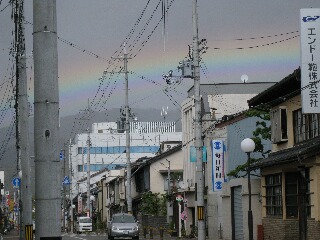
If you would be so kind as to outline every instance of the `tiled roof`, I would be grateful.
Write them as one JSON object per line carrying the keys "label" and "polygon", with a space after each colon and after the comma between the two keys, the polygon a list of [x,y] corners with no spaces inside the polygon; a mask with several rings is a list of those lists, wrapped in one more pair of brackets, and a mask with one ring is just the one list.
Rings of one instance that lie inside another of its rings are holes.
{"label": "tiled roof", "polygon": [[294,147],[271,153],[270,153],[268,157],[264,159],[262,159],[251,165],[252,169],[268,167],[278,165],[284,164],[292,162],[299,162],[303,163],[304,160],[313,156],[320,154],[320,136],[319,135],[318,137],[311,139],[299,144],[295,145]]}
{"label": "tiled roof", "polygon": [[301,83],[300,68],[297,69],[292,72],[294,73],[292,73],[280,81],[254,97],[249,100],[248,101],[249,107],[255,107],[262,104],[267,104],[271,106],[275,106],[275,105],[279,104],[287,99],[297,95],[301,93]]}

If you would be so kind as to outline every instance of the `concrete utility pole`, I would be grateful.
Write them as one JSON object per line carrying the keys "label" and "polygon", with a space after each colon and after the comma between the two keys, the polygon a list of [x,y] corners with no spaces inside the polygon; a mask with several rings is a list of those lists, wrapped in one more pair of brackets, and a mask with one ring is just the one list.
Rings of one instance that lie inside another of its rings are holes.
{"label": "concrete utility pole", "polygon": [[[67,185],[63,184],[63,212],[62,216],[63,214],[63,230],[65,233],[66,229],[66,224],[65,226],[66,220],[65,214],[66,210],[66,186]],[[61,150],[62,155],[63,159],[62,158],[63,162],[63,176],[66,176],[66,165],[65,150]]]}
{"label": "concrete utility pole", "polygon": [[73,174],[72,161],[71,144],[71,138],[69,141],[69,162],[70,166],[69,164],[70,174],[70,179],[71,185],[69,185],[69,194],[71,202],[71,233],[73,233],[73,221],[74,223],[73,214],[73,194],[72,189],[73,183],[72,185]]}
{"label": "concrete utility pole", "polygon": [[167,158],[166,160],[168,163],[168,194],[169,198],[167,202],[167,222],[170,223],[172,219],[173,210],[172,209],[172,201],[169,199],[171,199],[170,194],[171,196],[171,175],[170,170],[171,170],[170,166],[170,162]]}
{"label": "concrete utility pole", "polygon": [[88,128],[88,132],[87,149],[87,210],[89,211],[89,215],[91,218],[90,205],[90,148],[91,144],[90,133],[90,128]]}
{"label": "concrete utility pole", "polygon": [[126,119],[126,146],[127,172],[127,199],[128,213],[132,213],[132,205],[131,186],[131,170],[130,151],[130,132],[129,113],[128,93],[128,75],[127,66],[128,58],[125,47],[124,48],[124,64],[125,80],[125,84],[126,88],[125,93],[125,99]]}
{"label": "concrete utility pole", "polygon": [[199,51],[198,28],[197,1],[198,0],[193,0],[193,53],[194,75],[194,85],[195,111],[195,137],[196,159],[196,194],[197,207],[198,227],[198,240],[205,240],[206,235],[205,230],[204,205],[204,178],[202,156],[202,128],[201,109],[200,86],[200,82],[199,59]]}
{"label": "concrete utility pole", "polygon": [[125,124],[126,138],[126,158],[127,182],[126,189],[127,207],[127,211],[128,213],[132,213],[132,206],[131,185],[131,171],[130,150],[130,130],[129,113],[128,92],[128,72],[127,67],[128,59],[132,58],[128,58],[128,54],[126,53],[125,44],[124,45],[124,57],[122,58],[114,58],[117,59],[123,59],[124,61],[125,84],[125,110],[126,120]]}
{"label": "concrete utility pole", "polygon": [[33,0],[33,41],[34,63],[34,85],[35,89],[34,100],[34,131],[35,153],[35,175],[36,179],[35,186],[36,209],[35,214],[36,228],[36,240],[47,238],[54,239],[61,239],[61,224],[60,220],[61,208],[61,197],[60,193],[61,185],[59,151],[58,143],[59,139],[59,103],[58,80],[57,32],[56,0]]}
{"label": "concrete utility pole", "polygon": [[16,56],[16,75],[17,107],[17,115],[18,133],[18,142],[17,146],[19,151],[18,156],[19,165],[22,172],[21,182],[20,203],[22,202],[22,206],[19,206],[22,214],[20,217],[21,221],[20,228],[20,239],[24,235],[25,225],[32,224],[32,203],[31,180],[31,169],[30,164],[28,135],[29,133],[29,124],[28,120],[29,114],[27,91],[26,57],[24,31],[24,1],[20,0],[15,0],[15,15],[14,19],[15,23]]}

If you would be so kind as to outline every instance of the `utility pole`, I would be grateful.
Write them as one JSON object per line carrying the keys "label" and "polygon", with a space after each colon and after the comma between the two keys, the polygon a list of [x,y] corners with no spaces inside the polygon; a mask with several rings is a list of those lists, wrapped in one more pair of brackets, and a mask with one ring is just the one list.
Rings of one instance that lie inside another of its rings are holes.
{"label": "utility pole", "polygon": [[18,167],[19,165],[18,173],[22,170],[21,183],[21,190],[19,199],[20,217],[20,240],[24,234],[24,226],[28,224],[32,224],[32,203],[31,180],[31,172],[28,141],[29,127],[29,113],[27,91],[26,57],[24,32],[24,1],[20,0],[15,0],[15,12],[14,16],[15,28],[15,41],[16,47],[15,51],[16,55],[16,104],[17,120],[17,139],[18,161]]}
{"label": "utility pole", "polygon": [[193,0],[193,47],[193,53],[194,81],[195,115],[195,136],[196,160],[196,193],[198,225],[198,240],[205,240],[206,235],[205,232],[204,202],[204,178],[202,156],[202,128],[201,109],[200,86],[199,56],[198,24],[197,5],[197,0]]}
{"label": "utility pole", "polygon": [[[169,84],[172,84],[181,80],[181,78],[194,78],[194,95],[195,123],[195,140],[194,144],[196,149],[196,164],[195,175],[196,179],[195,190],[195,199],[197,203],[197,209],[196,211],[197,219],[196,223],[198,228],[198,240],[204,240],[206,236],[205,229],[205,222],[204,199],[204,181],[203,162],[202,158],[203,153],[202,151],[203,147],[202,140],[202,122],[201,109],[200,86],[200,73],[199,68],[200,52],[204,53],[207,49],[206,44],[206,40],[202,39],[199,43],[198,36],[198,23],[197,4],[197,0],[193,0],[192,12],[193,26],[193,34],[192,55],[189,48],[189,53],[190,59],[181,61],[178,67],[179,70],[182,70],[182,77],[173,76],[173,72],[171,69],[167,75],[163,75],[164,80]],[[200,43],[205,45],[199,51],[199,45]]]}
{"label": "utility pole", "polygon": [[70,179],[71,185],[69,185],[69,194],[71,202],[71,233],[73,233],[73,221],[74,223],[73,214],[73,194],[72,189],[73,183],[72,185],[73,175],[72,161],[71,144],[71,138],[69,141],[69,155],[70,171]]}
{"label": "utility pole", "polygon": [[127,64],[128,58],[125,47],[124,48],[124,62],[125,80],[125,84],[126,88],[125,93],[125,99],[126,119],[126,146],[127,172],[127,199],[128,213],[132,213],[132,205],[131,186],[131,170],[130,151],[130,132],[129,113],[128,93],[128,77]]}
{"label": "utility pole", "polygon": [[[63,229],[64,233],[66,231],[66,227],[65,225],[66,221],[65,220],[66,204],[66,186],[67,185],[63,184]],[[65,154],[65,150],[61,150],[63,163],[63,176],[66,176],[66,163]]]}
{"label": "utility pole", "polygon": [[126,189],[127,207],[127,212],[131,214],[132,214],[132,206],[131,185],[131,171],[130,150],[130,130],[129,113],[128,92],[128,72],[127,67],[128,59],[132,59],[127,57],[129,56],[128,55],[125,48],[125,43],[124,46],[124,57],[122,58],[115,58],[118,59],[123,59],[124,63],[125,83],[125,110],[126,120],[125,124],[126,138],[126,157],[127,183]]}
{"label": "utility pole", "polygon": [[90,128],[88,128],[88,132],[87,147],[87,211],[89,211],[89,215],[91,218],[90,205],[90,148],[91,144],[90,133]]}
{"label": "utility pole", "polygon": [[35,219],[37,228],[36,231],[36,240],[47,238],[54,239],[61,239],[61,224],[60,220],[61,208],[61,191],[59,149],[58,145],[59,137],[59,102],[58,77],[57,29],[56,0],[51,0],[45,1],[41,0],[33,0],[33,42],[34,64],[34,86],[35,90],[34,97],[34,132],[35,154],[35,175],[36,179],[35,186],[35,196],[36,204]]}
{"label": "utility pole", "polygon": [[168,163],[168,193],[167,210],[167,216],[168,214],[167,222],[170,223],[172,218],[172,210],[171,203],[172,205],[171,198],[171,175],[170,170],[171,170],[170,166],[170,162],[167,158],[166,160]]}

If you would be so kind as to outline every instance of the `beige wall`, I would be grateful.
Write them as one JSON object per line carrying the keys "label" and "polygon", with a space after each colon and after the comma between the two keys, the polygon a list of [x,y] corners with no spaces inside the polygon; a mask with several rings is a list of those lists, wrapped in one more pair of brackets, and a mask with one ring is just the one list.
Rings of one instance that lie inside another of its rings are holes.
{"label": "beige wall", "polygon": [[[315,159],[310,159],[308,164],[305,166],[310,167],[310,178],[311,180],[310,184],[311,200],[311,218],[315,219],[316,221],[320,221],[320,165],[319,167],[320,159],[320,155]],[[265,176],[267,175],[281,173],[282,175],[282,199],[283,205],[282,209],[283,213],[282,219],[286,219],[285,191],[285,172],[291,171],[293,170],[297,171],[298,163],[294,164],[288,164],[282,165],[278,167],[274,167],[266,168],[262,169],[261,174],[262,175],[261,182],[262,206],[266,205],[266,201]],[[262,217],[265,218],[267,217],[266,212],[266,208],[262,207]]]}
{"label": "beige wall", "polygon": [[167,174],[162,174],[158,171],[167,171],[168,169],[168,164],[167,158],[170,162],[170,170],[172,171],[177,170],[182,171],[183,167],[183,155],[181,150],[180,150],[176,152],[159,160],[155,162],[150,165],[150,187],[152,192],[154,192],[165,193],[164,188],[165,179],[167,178]]}
{"label": "beige wall", "polygon": [[297,110],[301,108],[301,97],[300,95],[289,99],[289,100],[282,103],[276,107],[272,108],[274,109],[284,106],[287,108],[287,117],[288,137],[288,141],[280,144],[272,144],[272,151],[274,152],[292,147],[294,145],[293,126],[293,111]]}
{"label": "beige wall", "polygon": [[194,122],[193,120],[195,116],[194,109],[194,102],[192,98],[190,98],[188,99],[182,103],[182,108],[181,112],[182,116],[182,144],[184,147],[182,148],[183,156],[183,177],[184,185],[192,190],[194,190],[195,184],[195,164],[190,162],[190,146],[194,146],[194,141],[193,139],[195,135],[194,129],[195,130]]}
{"label": "beige wall", "polygon": [[[257,94],[211,94],[213,95],[208,95],[208,100],[209,108],[211,109],[215,108],[215,115],[217,119],[221,119],[224,115],[229,115],[237,113],[235,112],[240,112],[246,109],[248,109],[248,105],[247,101],[256,95]],[[228,106],[232,106],[233,107],[228,107]]]}

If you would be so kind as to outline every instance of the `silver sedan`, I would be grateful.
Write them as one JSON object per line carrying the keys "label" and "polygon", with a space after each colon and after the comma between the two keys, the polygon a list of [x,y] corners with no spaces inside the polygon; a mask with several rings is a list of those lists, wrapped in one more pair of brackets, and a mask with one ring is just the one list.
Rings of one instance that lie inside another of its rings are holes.
{"label": "silver sedan", "polygon": [[109,222],[108,223],[107,231],[108,235],[108,239],[122,238],[126,238],[139,239],[139,231],[138,224],[134,217],[130,214],[122,213],[117,213],[119,214],[114,214],[111,221]]}

